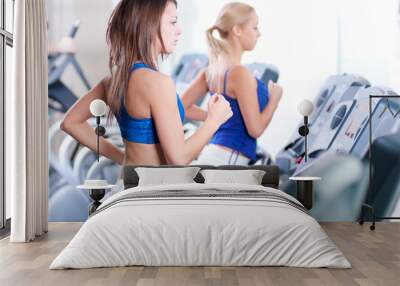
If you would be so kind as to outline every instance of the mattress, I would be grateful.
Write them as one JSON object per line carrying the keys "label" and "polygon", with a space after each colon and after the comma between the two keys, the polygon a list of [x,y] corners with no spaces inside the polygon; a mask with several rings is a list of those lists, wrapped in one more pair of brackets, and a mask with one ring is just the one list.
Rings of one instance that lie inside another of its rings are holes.
{"label": "mattress", "polygon": [[273,188],[254,185],[228,184],[191,184],[140,186],[128,189],[109,197],[83,225],[75,236],[50,265],[50,269],[114,267],[139,265],[150,266],[277,266],[351,268],[350,264],[343,254],[330,239],[318,223],[297,200],[281,191]]}

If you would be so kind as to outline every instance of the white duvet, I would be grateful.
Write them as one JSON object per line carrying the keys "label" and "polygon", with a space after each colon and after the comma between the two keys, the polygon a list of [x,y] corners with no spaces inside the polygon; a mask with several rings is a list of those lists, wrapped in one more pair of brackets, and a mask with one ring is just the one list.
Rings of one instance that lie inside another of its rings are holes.
{"label": "white duvet", "polygon": [[[195,184],[188,184],[135,187],[116,194],[106,200],[100,207],[97,212],[86,221],[72,240],[50,265],[50,269],[106,267],[135,265],[156,266],[268,266],[317,267],[350,268],[350,264],[342,253],[330,239],[315,219],[308,215],[294,198],[276,189],[253,185],[223,184]],[[175,194],[170,197],[164,194],[175,190]],[[251,195],[253,190],[259,197]],[[227,196],[218,196],[224,192]],[[197,196],[189,194],[202,194]]]}

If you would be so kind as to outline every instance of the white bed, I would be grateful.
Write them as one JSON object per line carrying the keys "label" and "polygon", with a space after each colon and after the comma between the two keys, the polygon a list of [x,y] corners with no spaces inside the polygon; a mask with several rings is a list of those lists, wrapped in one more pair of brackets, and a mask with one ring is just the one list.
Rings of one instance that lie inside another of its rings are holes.
{"label": "white bed", "polygon": [[118,193],[107,199],[91,217],[86,221],[73,239],[50,265],[50,269],[108,267],[135,265],[158,266],[276,266],[350,268],[350,263],[323,230],[316,220],[312,218],[297,200],[277,189],[254,185],[226,184],[192,184],[181,184],[134,187]]}

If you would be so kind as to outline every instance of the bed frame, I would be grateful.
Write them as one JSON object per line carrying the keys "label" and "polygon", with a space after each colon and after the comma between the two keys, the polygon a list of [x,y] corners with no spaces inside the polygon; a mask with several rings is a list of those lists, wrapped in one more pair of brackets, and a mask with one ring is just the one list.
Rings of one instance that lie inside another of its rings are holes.
{"label": "bed frame", "polygon": [[[262,185],[266,187],[270,187],[274,188],[279,189],[279,177],[280,175],[278,167],[273,165],[257,165],[249,166],[227,165],[218,166],[206,165],[190,165],[190,167],[200,167],[202,170],[207,169],[232,170],[262,170],[267,171],[262,180]],[[139,178],[135,170],[136,167],[166,168],[170,168],[172,167],[176,168],[189,167],[187,166],[179,166],[163,165],[159,166],[131,165],[124,166],[123,173],[124,189],[135,187],[138,185]],[[198,183],[204,183],[204,179],[200,173],[193,179]]]}

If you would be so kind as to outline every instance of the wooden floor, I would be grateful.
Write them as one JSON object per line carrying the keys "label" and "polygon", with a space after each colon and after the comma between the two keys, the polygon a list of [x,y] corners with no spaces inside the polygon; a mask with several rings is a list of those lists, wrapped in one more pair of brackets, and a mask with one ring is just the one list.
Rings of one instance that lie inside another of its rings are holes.
{"label": "wooden floor", "polygon": [[48,270],[50,263],[79,229],[81,223],[50,223],[48,234],[41,238],[29,244],[10,244],[8,237],[0,241],[0,286],[17,285],[48,285],[57,286],[66,285],[70,286],[79,285],[165,285],[169,286],[188,285],[257,285],[374,285],[400,285],[400,223],[378,223],[375,232],[369,230],[368,225],[360,226],[355,223],[327,223],[322,225],[329,235],[342,251],[352,264],[353,268],[348,270],[330,269],[312,269],[281,267],[132,267],[77,270]]}

